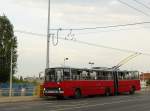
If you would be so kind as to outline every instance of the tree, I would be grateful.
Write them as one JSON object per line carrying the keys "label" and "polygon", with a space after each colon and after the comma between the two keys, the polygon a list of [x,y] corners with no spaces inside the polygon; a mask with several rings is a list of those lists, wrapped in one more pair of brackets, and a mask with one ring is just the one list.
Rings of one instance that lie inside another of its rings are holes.
{"label": "tree", "polygon": [[20,81],[23,81],[23,77],[21,75],[20,77]]}
{"label": "tree", "polygon": [[149,78],[146,82],[146,86],[150,86],[150,80]]}
{"label": "tree", "polygon": [[18,58],[17,51],[17,40],[16,36],[14,36],[13,26],[9,20],[5,15],[1,16],[0,17],[0,82],[7,82],[9,79],[10,75],[10,71],[11,57],[11,48],[12,50],[13,57],[12,60],[12,69],[13,75],[16,71],[17,67],[17,56]]}

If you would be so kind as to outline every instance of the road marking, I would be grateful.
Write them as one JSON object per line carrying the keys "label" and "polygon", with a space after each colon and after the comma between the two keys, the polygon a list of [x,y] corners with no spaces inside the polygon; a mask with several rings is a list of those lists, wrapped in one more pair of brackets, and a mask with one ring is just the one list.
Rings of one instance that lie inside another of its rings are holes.
{"label": "road marking", "polygon": [[[114,102],[105,103],[101,104],[94,104],[83,106],[83,105],[75,107],[67,108],[55,109],[57,110],[50,110],[53,111],[64,111],[73,109],[86,108],[90,107],[101,106],[114,104],[121,103],[129,102],[141,100],[145,100],[147,99],[143,99],[139,98],[141,99],[134,99],[122,100]],[[149,99],[148,98],[148,100],[149,100]]]}

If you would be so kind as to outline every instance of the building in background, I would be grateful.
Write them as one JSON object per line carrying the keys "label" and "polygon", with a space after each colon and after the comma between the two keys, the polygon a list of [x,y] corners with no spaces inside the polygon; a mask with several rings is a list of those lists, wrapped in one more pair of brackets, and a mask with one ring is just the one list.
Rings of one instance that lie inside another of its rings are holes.
{"label": "building in background", "polygon": [[24,81],[31,82],[31,83],[34,82],[39,83],[43,83],[44,81],[44,77],[26,77],[25,76]]}
{"label": "building in background", "polygon": [[142,73],[140,76],[140,80],[143,81],[145,81],[150,80],[150,73]]}
{"label": "building in background", "polygon": [[144,88],[147,86],[147,81],[149,81],[150,79],[150,73],[144,73],[142,72],[140,76],[141,83],[141,87]]}

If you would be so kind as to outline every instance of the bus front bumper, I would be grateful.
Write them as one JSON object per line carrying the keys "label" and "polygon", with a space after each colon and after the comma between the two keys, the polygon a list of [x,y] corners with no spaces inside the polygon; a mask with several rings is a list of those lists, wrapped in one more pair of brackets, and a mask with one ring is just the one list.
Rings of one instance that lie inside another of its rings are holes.
{"label": "bus front bumper", "polygon": [[47,88],[49,89],[44,89],[43,92],[45,96],[49,96],[47,95],[51,96],[60,95],[64,94],[64,91],[58,88],[59,89],[53,89]]}
{"label": "bus front bumper", "polygon": [[63,94],[65,92],[63,91],[44,91],[44,93],[49,94]]}

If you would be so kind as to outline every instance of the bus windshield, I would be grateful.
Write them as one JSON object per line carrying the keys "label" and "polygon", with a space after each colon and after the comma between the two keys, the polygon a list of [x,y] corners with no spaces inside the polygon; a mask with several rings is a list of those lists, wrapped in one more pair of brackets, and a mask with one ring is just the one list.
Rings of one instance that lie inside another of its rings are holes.
{"label": "bus windshield", "polygon": [[46,70],[46,71],[45,75],[46,73],[45,77],[45,81],[56,81],[56,77],[55,70],[54,69],[53,69]]}
{"label": "bus windshield", "polygon": [[52,68],[47,70],[46,71],[46,76],[45,81],[49,81],[54,82],[62,81],[63,75],[63,70],[61,69],[56,69]]}

